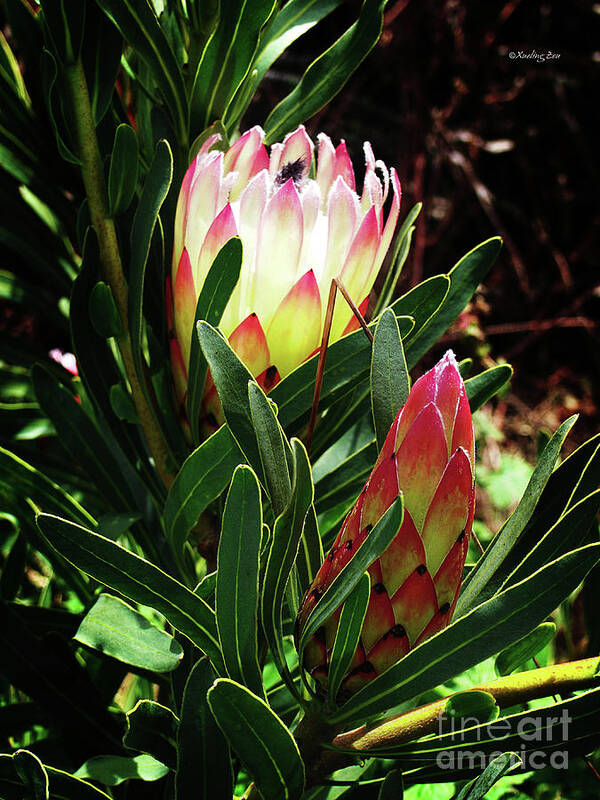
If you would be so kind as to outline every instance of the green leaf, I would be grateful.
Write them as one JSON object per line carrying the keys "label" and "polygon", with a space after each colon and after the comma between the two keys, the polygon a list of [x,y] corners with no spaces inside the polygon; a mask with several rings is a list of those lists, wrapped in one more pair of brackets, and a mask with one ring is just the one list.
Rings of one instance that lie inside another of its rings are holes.
{"label": "green leaf", "polygon": [[0,482],[8,485],[21,496],[25,498],[31,498],[40,508],[59,514],[64,514],[87,525],[95,526],[95,520],[78,502],[61,487],[53,482],[35,468],[11,452],[0,447]]}
{"label": "green leaf", "polygon": [[207,370],[207,363],[201,350],[196,328],[199,321],[204,320],[214,326],[218,325],[239,278],[243,256],[241,239],[234,237],[225,243],[214,260],[203,283],[196,306],[195,319],[191,336],[190,364],[188,379],[188,394],[187,407],[192,437],[195,442],[199,439],[199,425],[204,387]]}
{"label": "green leaf", "polygon": [[477,690],[469,690],[452,695],[444,705],[443,716],[453,721],[455,725],[461,728],[465,727],[465,720],[469,721],[469,727],[473,724],[487,722],[498,717],[498,705],[493,695],[488,692]]}
{"label": "green leaf", "polygon": [[58,67],[55,58],[49,50],[44,49],[41,58],[41,68],[42,74],[45,80],[45,97],[48,114],[59,154],[64,160],[80,167],[81,161],[73,151],[72,147],[66,143],[63,137],[64,125],[59,125],[59,121],[57,118],[57,112],[59,108],[59,100],[56,96],[59,94],[60,86],[58,82]]}
{"label": "green leaf", "polygon": [[128,757],[113,755],[99,755],[88,760],[74,773],[75,777],[93,780],[108,786],[115,786],[132,779],[139,779],[150,782],[158,780],[170,772],[168,767],[147,753],[133,757]]}
{"label": "green leaf", "polygon": [[195,134],[205,129],[214,120],[222,118],[233,96],[249,69],[258,45],[261,29],[275,8],[275,0],[221,0],[221,11],[219,24],[204,50],[197,69],[191,96],[191,132]]}
{"label": "green leaf", "polygon": [[507,773],[518,766],[521,760],[516,752],[504,752],[487,765],[487,766],[481,775],[462,789],[457,796],[455,800],[482,800],[486,795],[490,788],[495,784]]}
{"label": "green leaf", "polygon": [[342,681],[348,671],[360,640],[360,636],[370,597],[371,583],[369,573],[364,573],[344,604],[339,620],[330,660],[328,676],[328,694],[330,703],[334,704]]}
{"label": "green leaf", "polygon": [[290,732],[264,701],[254,695],[245,688],[228,679],[218,679],[208,693],[208,702],[214,716],[246,770],[251,776],[264,800],[300,800],[304,787],[304,766],[296,743]]}
{"label": "green leaf", "polygon": [[275,107],[268,117],[265,124],[266,140],[269,144],[279,140],[298,125],[315,114],[335,96],[378,41],[382,29],[385,0],[365,0],[358,19],[336,42],[310,65],[294,90]]}
{"label": "green leaf", "polygon": [[254,380],[251,374],[232,349],[221,333],[208,323],[203,321],[198,323],[197,330],[201,346],[211,371],[229,428],[250,465],[255,469],[262,485],[266,485],[255,432],[253,427],[248,396],[248,384]]}
{"label": "green leaf", "polygon": [[127,664],[159,673],[171,671],[179,665],[184,654],[180,644],[168,634],[149,623],[147,619],[120,599],[109,594],[101,594],[92,608],[83,619],[74,638],[81,643],[100,651]]}
{"label": "green leaf", "polygon": [[569,509],[560,519],[535,545],[516,568],[511,572],[503,583],[501,588],[512,585],[559,556],[589,541],[588,534],[595,523],[600,507],[600,488],[581,500]]}
{"label": "green leaf", "polygon": [[315,505],[318,512],[322,513],[344,501],[356,496],[360,491],[374,465],[378,455],[377,447],[374,441],[370,442],[339,463],[338,467],[318,478],[315,483]]}
{"label": "green leaf", "polygon": [[413,232],[415,228],[413,224],[417,218],[422,208],[422,203],[418,202],[412,207],[406,216],[396,236],[389,268],[377,301],[374,314],[376,316],[386,307],[391,304],[400,274],[409,250]]}
{"label": "green leaf", "polygon": [[40,759],[34,753],[21,749],[15,752],[13,756],[13,760],[16,771],[23,784],[26,789],[28,800],[48,800],[49,796],[49,786],[48,775]]}
{"label": "green leaf", "polygon": [[[92,800],[112,800],[107,794],[95,786],[68,773],[47,765],[42,765],[49,778],[52,800]],[[9,795],[10,798],[14,797],[19,800],[23,799],[22,784],[16,772],[13,755],[0,755],[0,789],[4,792],[5,786],[18,788],[14,795]],[[29,795],[28,798],[36,795]]]}
{"label": "green leaf", "polygon": [[576,416],[572,416],[561,425],[543,451],[528,484],[520,503],[501,529],[473,570],[469,573],[463,584],[463,588],[456,607],[456,615],[460,614],[473,607],[485,586],[490,592],[492,578],[508,555],[532,515],[541,493],[553,470],[564,440],[576,420]]}
{"label": "green leaf", "polygon": [[465,381],[465,388],[472,413],[479,408],[499,391],[511,379],[513,372],[512,366],[505,364],[501,364],[484,371],[473,377]]}
{"label": "green leaf", "polygon": [[273,406],[257,383],[251,381],[248,386],[250,413],[255,432],[269,496],[275,515],[281,514],[289,502],[291,494],[291,482],[288,465],[288,460],[291,456],[291,451],[284,433],[278,422]]}
{"label": "green leaf", "polygon": [[308,589],[324,560],[323,548],[319,531],[315,508],[312,504],[307,513],[304,524],[296,564],[300,591],[301,595]]}
{"label": "green leaf", "polygon": [[79,462],[112,504],[119,509],[135,507],[135,499],[123,477],[120,466],[105,437],[69,391],[44,367],[35,364],[32,370],[32,379],[37,398],[41,407],[51,420],[62,444],[70,455]]}
{"label": "green leaf", "polygon": [[113,436],[111,447],[116,453],[120,448],[123,452],[123,460],[128,462],[129,470],[128,483],[133,486],[137,482],[138,507],[146,503],[148,489],[158,498],[163,497],[164,487],[155,472],[148,464],[146,444],[142,440],[137,426],[125,424],[116,417],[111,405],[111,391],[114,386],[121,383],[122,377],[108,342],[97,334],[89,319],[89,296],[100,275],[100,259],[96,235],[90,227],[85,238],[81,270],[74,281],[70,304],[70,314],[71,334],[79,372],[87,394],[93,401],[95,410],[106,422]]}
{"label": "green leaf", "polygon": [[393,769],[388,773],[383,782],[380,789],[377,800],[403,800],[404,794],[404,785],[402,773],[399,769]]}
{"label": "green leaf", "polygon": [[443,303],[437,312],[430,318],[429,323],[425,326],[412,338],[410,348],[410,356],[407,348],[407,359],[410,367],[421,358],[455,320],[464,308],[493,265],[501,248],[502,242],[500,238],[494,237],[483,242],[466,254],[453,268],[448,274],[451,282],[449,291]]}
{"label": "green leaf", "polygon": [[306,621],[302,630],[297,649],[301,655],[308,641],[323,623],[330,617],[332,613],[344,603],[369,567],[389,545],[400,529],[404,515],[403,494],[399,494],[377,523],[346,565],[342,569],[319,599]]}
{"label": "green leaf", "polygon": [[135,131],[129,124],[121,124],[116,128],[110,163],[108,185],[109,215],[114,216],[127,210],[133,199],[137,185],[139,152],[137,136]]}
{"label": "green leaf", "polygon": [[90,102],[94,119],[97,126],[104,118],[110,107],[116,86],[117,78],[121,65],[121,58],[123,46],[123,40],[120,33],[109,19],[101,10],[97,3],[87,3],[82,58],[90,96]]}
{"label": "green leaf", "polygon": [[181,561],[184,546],[188,535],[207,506],[221,494],[229,483],[236,467],[244,458],[228,428],[224,425],[190,454],[178,473],[167,497],[164,512],[164,524],[171,547],[177,559]]}
{"label": "green leaf", "polygon": [[106,538],[84,528],[54,516],[40,514],[37,518],[37,523],[43,537],[51,547],[61,554],[69,561],[100,582],[138,603],[150,606],[164,615],[169,622],[208,655],[218,670],[222,669],[222,658],[217,638],[216,623],[213,611],[201,598],[151,563]]}
{"label": "green leaf", "polygon": [[171,768],[175,770],[176,760],[176,740],[179,721],[176,715],[168,708],[156,702],[148,700],[140,700],[131,711],[127,713],[127,730],[123,738],[123,743],[126,748],[146,753]]}
{"label": "green leaf", "polygon": [[216,589],[216,620],[225,665],[229,676],[247,687],[256,694],[262,694],[262,679],[258,659],[258,633],[257,626],[258,604],[259,559],[262,531],[262,512],[259,483],[251,468],[241,465],[235,470],[225,505],[218,553]]}
{"label": "green leaf", "polygon": [[263,579],[262,594],[262,615],[263,629],[278,670],[292,692],[297,695],[298,691],[287,667],[283,643],[282,607],[285,590],[294,566],[306,518],[312,503],[313,489],[309,462],[305,448],[299,440],[293,438],[292,445],[294,467],[293,472],[293,485],[290,503],[282,514],[276,519]]}
{"label": "green leaf", "polygon": [[587,497],[600,485],[600,433],[582,445],[563,461],[551,475],[525,528],[502,565],[501,579],[505,579],[525,560],[547,534],[554,530],[553,537],[556,536],[555,526],[563,516],[582,499]]}
{"label": "green leaf", "polygon": [[228,744],[213,716],[208,705],[207,695],[217,676],[207,659],[201,659],[195,664],[190,673],[184,689],[179,726],[177,736],[177,768],[175,782],[175,800],[231,800],[234,778]]}
{"label": "green leaf", "polygon": [[104,338],[117,337],[121,335],[122,329],[121,321],[111,289],[105,282],[99,281],[94,286],[90,295],[89,307],[90,319],[97,333]]}
{"label": "green leaf", "polygon": [[110,388],[109,397],[111,407],[115,415],[119,420],[135,424],[139,424],[139,418],[131,395],[127,392],[122,384],[120,383],[114,385]]}
{"label": "green leaf", "polygon": [[[141,384],[145,385],[142,344],[143,307],[145,272],[152,237],[160,209],[167,195],[172,179],[172,156],[169,144],[163,139],[157,143],[154,155],[135,214],[131,231],[131,260],[129,272],[129,293],[128,312],[134,362]],[[134,0],[124,0],[123,6],[129,6]],[[148,0],[135,0],[143,6]],[[108,0],[102,0],[105,6]]]}
{"label": "green leaf", "polygon": [[370,377],[371,381],[371,403],[378,450],[382,448],[385,439],[400,409],[407,400],[410,389],[410,379],[395,313],[389,308],[384,310],[377,324],[374,335]]}
{"label": "green leaf", "polygon": [[42,0],[43,18],[44,24],[57,56],[63,64],[73,64],[78,58],[82,42],[85,23],[85,4],[77,0]]}
{"label": "green leaf", "polygon": [[355,721],[380,712],[423,693],[496,653],[501,647],[517,640],[542,621],[583,579],[600,557],[600,543],[578,549],[558,559],[520,583],[491,598],[412,650],[401,660],[354,695],[331,719],[332,723]]}
{"label": "green leaf", "polygon": [[253,78],[253,85],[257,87],[271,66],[287,49],[291,44],[341,4],[343,0],[290,0],[280,10],[268,28],[265,36],[253,65],[256,74]]}
{"label": "green leaf", "polygon": [[153,7],[148,0],[95,0],[119,30],[124,38],[148,66],[170,111],[180,142],[184,143],[187,139],[187,102],[182,72],[167,38],[160,25]]}
{"label": "green leaf", "polygon": [[340,5],[342,0],[290,0],[279,11],[266,28],[266,32],[261,35],[259,47],[253,63],[244,80],[240,85],[227,110],[226,121],[229,128],[233,130],[246,110],[257,88],[272,65],[292,43]]}
{"label": "green leaf", "polygon": [[553,639],[556,632],[556,624],[552,622],[544,622],[536,627],[525,636],[512,644],[501,652],[495,659],[495,669],[497,674],[501,676],[509,675],[523,665],[540,651]]}

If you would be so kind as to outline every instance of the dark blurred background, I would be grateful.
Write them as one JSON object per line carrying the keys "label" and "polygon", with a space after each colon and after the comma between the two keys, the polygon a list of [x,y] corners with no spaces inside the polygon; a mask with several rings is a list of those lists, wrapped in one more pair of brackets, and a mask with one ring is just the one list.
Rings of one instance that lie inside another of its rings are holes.
{"label": "dark blurred background", "polygon": [[[403,187],[403,215],[420,199],[424,204],[398,290],[404,291],[425,277],[447,270],[476,243],[498,233],[505,241],[500,258],[480,292],[441,346],[454,346],[459,357],[473,356],[483,366],[505,359],[516,367],[511,391],[494,407],[495,423],[525,451],[534,447],[538,429],[553,430],[565,418],[577,410],[582,416],[571,437],[571,447],[599,429],[600,305],[598,174],[598,71],[600,63],[600,5],[583,2],[471,2],[420,0],[389,1],[381,40],[337,98],[308,123],[312,135],[324,130],[334,138],[345,137],[356,166],[362,163],[362,140],[369,137],[377,157],[396,167]],[[304,66],[338,37],[361,4],[349,2],[302,39],[276,65],[245,122],[258,124],[298,79]],[[424,366],[439,356],[438,348]]]}

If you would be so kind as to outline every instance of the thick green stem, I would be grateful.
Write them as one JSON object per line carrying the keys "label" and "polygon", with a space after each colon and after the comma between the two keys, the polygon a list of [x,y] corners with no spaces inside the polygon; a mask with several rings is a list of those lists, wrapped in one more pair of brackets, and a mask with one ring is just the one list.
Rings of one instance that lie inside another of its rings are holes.
{"label": "thick green stem", "polygon": [[[342,748],[347,752],[333,751],[324,751],[310,764],[307,785],[312,787],[332,772],[355,762],[357,758],[369,754],[376,755],[378,750],[386,750],[437,731],[440,717],[450,697],[446,697],[427,705],[406,712],[379,724],[364,726],[348,732],[338,734],[328,743],[337,748]],[[521,672],[473,687],[473,690],[485,691],[492,695],[500,708],[509,708],[515,705],[557,694],[562,695],[600,685],[600,676],[598,672],[600,661],[598,657]]]}
{"label": "thick green stem", "polygon": [[[154,412],[149,404],[135,367],[128,318],[128,287],[123,270],[115,225],[108,212],[107,195],[103,166],[98,144],[87,83],[80,57],[76,62],[65,65],[65,75],[75,115],[78,152],[81,162],[81,170],[92,222],[98,241],[103,278],[110,287],[118,310],[121,322],[121,333],[117,340],[139,420],[158,472],[167,487],[171,485],[173,477],[168,468],[169,452],[161,432],[156,424]],[[149,383],[146,388],[151,396],[151,387]]]}

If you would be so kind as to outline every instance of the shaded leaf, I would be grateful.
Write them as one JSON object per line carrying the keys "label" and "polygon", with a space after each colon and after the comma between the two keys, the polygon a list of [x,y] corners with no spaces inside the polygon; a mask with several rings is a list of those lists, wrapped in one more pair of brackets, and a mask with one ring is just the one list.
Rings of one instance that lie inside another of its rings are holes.
{"label": "shaded leaf", "polygon": [[183,657],[183,650],[177,641],[167,634],[149,623],[147,619],[117,597],[102,593],[83,619],[75,636],[76,640],[120,661],[144,669],[157,672],[167,672],[176,668]]}
{"label": "shaded leaf", "polygon": [[208,693],[208,703],[219,725],[245,768],[250,774],[264,800],[300,800],[304,787],[304,766],[295,741],[290,732],[264,701],[254,695],[245,688],[228,679],[218,679]]}
{"label": "shaded leaf", "polygon": [[228,744],[213,716],[208,705],[207,695],[217,676],[207,659],[201,659],[193,667],[186,682],[181,709],[181,715],[177,735],[177,769],[175,781],[175,800],[231,800],[234,779]]}
{"label": "shaded leaf", "polygon": [[216,621],[225,665],[229,676],[247,687],[256,694],[262,694],[262,679],[258,659],[258,601],[259,559],[262,530],[262,512],[259,483],[251,468],[241,465],[235,470],[225,505],[218,553],[216,585]]}

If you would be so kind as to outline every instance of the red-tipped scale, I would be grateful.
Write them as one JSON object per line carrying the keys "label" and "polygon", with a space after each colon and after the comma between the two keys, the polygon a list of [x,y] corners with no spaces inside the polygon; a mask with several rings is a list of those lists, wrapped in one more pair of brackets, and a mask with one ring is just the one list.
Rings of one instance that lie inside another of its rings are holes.
{"label": "red-tipped scale", "polygon": [[[375,159],[370,145],[365,143],[365,174],[361,195],[357,194],[355,173],[344,141],[335,149],[329,137],[320,133],[316,158],[313,144],[303,125],[266,151],[263,130],[257,126],[243,134],[224,154],[218,148],[220,136],[209,137],[185,174],[178,199],[174,237],[169,314],[174,313],[174,335],[178,347],[172,346],[178,400],[184,398],[196,301],[215,256],[229,238],[239,235],[243,245],[243,259],[240,277],[219,325],[232,346],[257,379],[266,368],[282,379],[319,348],[331,279],[339,276],[354,302],[364,308],[390,243],[399,216],[400,188],[397,174]],[[204,432],[224,420],[209,377],[204,393]],[[354,327],[351,308],[340,302],[336,307],[329,341],[335,341]],[[385,221],[382,207],[390,194],[389,212]],[[252,350],[260,338],[259,352]]]}
{"label": "red-tipped scale", "polygon": [[[393,423],[371,474],[304,599],[297,620],[298,635],[319,598],[349,561],[399,493],[403,493],[405,506],[403,523],[389,546],[370,567],[371,595],[358,646],[351,667],[342,684],[342,693],[352,693],[394,664],[413,647],[449,624],[457,599],[472,526],[474,509],[474,439],[471,415],[464,385],[452,352],[448,351],[436,366],[416,381],[405,404]],[[324,626],[318,630],[304,651],[303,665],[324,689],[327,685],[328,666],[341,609],[338,609]]]}

